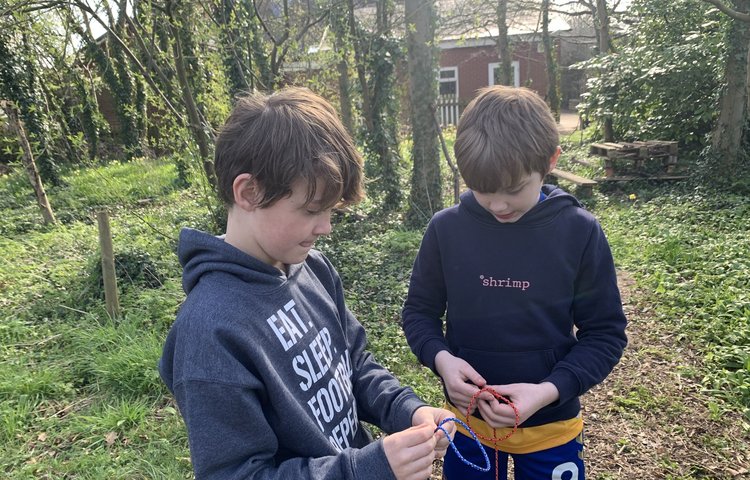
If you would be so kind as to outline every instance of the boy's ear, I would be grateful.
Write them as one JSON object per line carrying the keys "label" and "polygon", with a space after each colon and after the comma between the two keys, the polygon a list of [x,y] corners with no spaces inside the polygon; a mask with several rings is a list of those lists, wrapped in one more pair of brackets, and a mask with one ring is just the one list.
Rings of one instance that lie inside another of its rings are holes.
{"label": "boy's ear", "polygon": [[561,154],[561,148],[562,147],[558,146],[553,154],[550,158],[549,168],[549,172],[551,172],[556,166],[558,162],[559,158]]}
{"label": "boy's ear", "polygon": [[250,173],[244,173],[237,176],[234,180],[232,184],[234,204],[243,209],[243,210],[252,211],[257,207],[258,199],[260,194],[256,180]]}

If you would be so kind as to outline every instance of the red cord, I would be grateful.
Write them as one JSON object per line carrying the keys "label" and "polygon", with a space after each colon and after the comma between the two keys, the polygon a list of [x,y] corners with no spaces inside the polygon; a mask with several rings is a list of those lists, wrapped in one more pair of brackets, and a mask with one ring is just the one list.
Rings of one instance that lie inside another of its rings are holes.
{"label": "red cord", "polygon": [[466,417],[466,423],[471,429],[471,413],[479,395],[483,392],[487,392],[491,394],[497,399],[507,404],[513,409],[515,416],[515,422],[512,430],[502,437],[498,438],[496,428],[493,427],[493,437],[487,437],[479,433],[474,432],[479,438],[492,443],[495,451],[495,480],[499,479],[499,455],[498,444],[511,436],[517,431],[520,421],[520,415],[516,406],[506,397],[500,394],[490,387],[484,387],[473,395],[471,400],[467,408]]}

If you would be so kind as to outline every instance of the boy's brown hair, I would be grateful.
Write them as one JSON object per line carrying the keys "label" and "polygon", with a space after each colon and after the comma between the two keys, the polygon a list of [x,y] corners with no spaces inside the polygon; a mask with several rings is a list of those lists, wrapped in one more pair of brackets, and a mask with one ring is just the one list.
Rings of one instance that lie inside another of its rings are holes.
{"label": "boy's brown hair", "polygon": [[236,177],[244,173],[250,173],[260,187],[257,206],[261,208],[270,206],[276,201],[290,194],[292,184],[301,178],[308,182],[308,203],[316,196],[317,179],[323,179],[322,209],[341,204],[346,205],[358,202],[363,196],[362,158],[332,106],[324,99],[305,88],[289,87],[271,94],[251,94],[238,99],[231,114],[218,135],[215,152],[215,166],[219,195],[228,207],[234,204],[233,183]]}
{"label": "boy's brown hair", "polygon": [[458,167],[464,181],[468,187],[481,193],[492,193],[502,190],[511,190],[518,185],[522,177],[537,172],[544,176],[549,172],[550,160],[559,145],[559,135],[555,121],[547,105],[536,93],[528,89],[502,86],[490,86],[479,90],[478,94],[465,109],[459,121],[454,148]]}

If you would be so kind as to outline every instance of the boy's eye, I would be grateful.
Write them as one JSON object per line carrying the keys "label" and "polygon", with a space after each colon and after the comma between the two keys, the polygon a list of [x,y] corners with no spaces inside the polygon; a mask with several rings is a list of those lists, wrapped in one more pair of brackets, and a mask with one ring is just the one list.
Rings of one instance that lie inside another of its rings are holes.
{"label": "boy's eye", "polygon": [[324,209],[313,209],[309,208],[305,210],[308,215],[310,215],[314,216],[323,214],[328,211],[332,211],[332,208]]}
{"label": "boy's eye", "polygon": [[510,188],[506,191],[507,194],[514,195],[519,193],[525,188],[526,184],[523,184],[516,187]]}

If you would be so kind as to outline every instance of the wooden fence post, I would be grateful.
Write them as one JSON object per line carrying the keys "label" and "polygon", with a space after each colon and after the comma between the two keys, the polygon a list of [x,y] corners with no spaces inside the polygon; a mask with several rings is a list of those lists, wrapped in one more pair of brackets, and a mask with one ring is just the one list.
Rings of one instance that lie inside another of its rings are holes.
{"label": "wooden fence post", "polygon": [[109,315],[113,318],[118,318],[120,314],[120,310],[115,269],[113,246],[108,213],[105,209],[97,212],[97,216],[101,254],[102,272],[104,284],[106,309]]}

